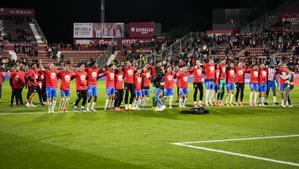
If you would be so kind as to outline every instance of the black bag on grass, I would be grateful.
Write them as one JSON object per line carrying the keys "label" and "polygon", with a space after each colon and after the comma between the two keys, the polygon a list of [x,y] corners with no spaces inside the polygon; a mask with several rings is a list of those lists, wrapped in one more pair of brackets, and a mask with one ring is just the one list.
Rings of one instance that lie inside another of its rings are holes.
{"label": "black bag on grass", "polygon": [[210,111],[202,107],[198,108],[192,108],[189,110],[183,110],[182,109],[181,114],[200,114],[198,115],[203,114],[208,114],[209,112]]}

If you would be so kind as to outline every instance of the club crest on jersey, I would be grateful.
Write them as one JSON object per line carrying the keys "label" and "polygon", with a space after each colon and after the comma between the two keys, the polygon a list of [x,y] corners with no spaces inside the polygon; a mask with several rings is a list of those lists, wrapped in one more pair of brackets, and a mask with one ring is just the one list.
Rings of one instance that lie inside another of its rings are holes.
{"label": "club crest on jersey", "polygon": [[149,78],[150,78],[150,73],[146,73],[146,77]]}
{"label": "club crest on jersey", "polygon": [[139,83],[141,83],[141,79],[142,80],[139,76],[137,79],[138,84]]}
{"label": "club crest on jersey", "polygon": [[123,76],[118,76],[118,80],[121,81],[123,80]]}
{"label": "club crest on jersey", "polygon": [[109,75],[112,80],[114,77],[114,73],[110,73],[110,75]]}
{"label": "club crest on jersey", "polygon": [[202,72],[202,70],[198,69],[197,72],[197,73],[199,76]]}
{"label": "club crest on jersey", "polygon": [[69,75],[66,75],[64,79],[66,80],[64,81],[70,81],[70,79],[71,79]]}
{"label": "club crest on jersey", "polygon": [[171,75],[168,75],[167,78],[170,82],[173,78]]}
{"label": "club crest on jersey", "polygon": [[258,72],[256,71],[253,72],[254,77],[258,77]]}
{"label": "club crest on jersey", "polygon": [[243,73],[243,70],[239,70],[238,73],[239,75],[243,75],[244,71]]}
{"label": "club crest on jersey", "polygon": [[208,69],[210,69],[210,71],[214,71],[215,70],[214,66],[212,66]]}
{"label": "club crest on jersey", "polygon": [[188,79],[189,78],[185,76],[184,78],[183,76],[183,81],[185,81],[185,83]]}
{"label": "club crest on jersey", "polygon": [[230,70],[230,75],[234,75],[235,74],[234,70]]}
{"label": "club crest on jersey", "polygon": [[85,81],[86,80],[86,76],[85,75],[81,75],[80,78],[81,81]]}
{"label": "club crest on jersey", "polygon": [[55,79],[56,77],[56,73],[51,73],[51,79]]}
{"label": "club crest on jersey", "polygon": [[96,72],[92,72],[91,76],[94,78],[98,77],[97,76],[97,73]]}
{"label": "club crest on jersey", "polygon": [[262,71],[262,75],[265,77],[267,75],[266,71]]}
{"label": "club crest on jersey", "polygon": [[128,74],[131,75],[133,74],[133,72],[130,68],[130,70],[128,70]]}

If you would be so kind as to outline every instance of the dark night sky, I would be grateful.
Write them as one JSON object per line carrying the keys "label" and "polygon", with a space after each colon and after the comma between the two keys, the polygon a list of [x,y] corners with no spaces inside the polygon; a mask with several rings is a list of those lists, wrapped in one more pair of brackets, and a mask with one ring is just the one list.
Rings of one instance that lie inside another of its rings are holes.
{"label": "dark night sky", "polygon": [[[179,1],[171,0],[106,0],[106,22],[131,22],[148,21],[161,22],[162,26],[163,32],[168,31],[172,26],[180,24],[191,24],[193,30],[200,31],[211,29],[212,25],[212,9],[219,8],[256,7],[260,1],[240,0],[228,0],[222,1],[212,0],[204,1],[208,4],[203,4],[204,0],[183,0]],[[0,0],[1,4],[0,7],[31,8],[36,9],[36,17],[47,39],[51,42],[61,42],[59,41],[70,42],[72,39],[72,28],[73,22],[100,22],[100,0],[82,0],[78,1],[64,0]],[[274,0],[265,0],[263,1],[275,3]]]}

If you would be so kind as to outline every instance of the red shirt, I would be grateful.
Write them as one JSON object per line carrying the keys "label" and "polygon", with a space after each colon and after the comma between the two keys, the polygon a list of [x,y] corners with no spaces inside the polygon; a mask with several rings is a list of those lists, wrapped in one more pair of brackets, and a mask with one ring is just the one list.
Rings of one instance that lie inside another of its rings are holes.
{"label": "red shirt", "polygon": [[52,70],[54,71],[50,70],[46,70],[45,73],[46,84],[46,88],[57,88],[58,84],[57,76],[58,72],[59,71]]}
{"label": "red shirt", "polygon": [[215,78],[214,82],[215,84],[219,84],[220,74],[220,69],[216,69],[215,72]]}
{"label": "red shirt", "polygon": [[235,81],[235,72],[234,68],[228,68],[227,75],[227,83],[234,83]]}
{"label": "red shirt", "polygon": [[11,74],[12,84],[13,88],[18,89],[22,88],[23,86],[24,88],[25,82],[25,76],[24,72],[20,71],[16,72],[12,72]]}
{"label": "red shirt", "polygon": [[174,74],[168,73],[167,72],[164,76],[164,85],[165,89],[173,89],[174,87]]}
{"label": "red shirt", "polygon": [[178,82],[178,84],[179,88],[184,89],[188,88],[188,83],[189,73],[182,74],[184,73],[180,72],[179,72],[177,76]]}
{"label": "red shirt", "polygon": [[73,74],[74,73],[62,71],[59,73],[60,80],[61,78],[60,89],[63,90],[70,90],[70,84]]}
{"label": "red shirt", "polygon": [[149,87],[151,82],[150,80],[151,76],[151,73],[147,70],[145,71],[143,71],[142,78],[142,87]]}
{"label": "red shirt", "polygon": [[40,70],[36,71],[38,72],[39,80],[38,78],[39,85],[44,86],[46,86],[45,72]]}
{"label": "red shirt", "polygon": [[[279,70],[283,76],[287,76],[288,72],[289,73],[288,69],[284,68],[283,68],[279,69]],[[280,84],[284,84],[285,82],[285,80],[279,76],[279,78]]]}
{"label": "red shirt", "polygon": [[142,77],[139,75],[135,75],[135,89],[136,91],[140,91],[141,89],[142,81]]}
{"label": "red shirt", "polygon": [[117,90],[122,89],[123,89],[123,79],[124,73],[122,71],[118,72],[115,76],[115,87]]}
{"label": "red shirt", "polygon": [[126,66],[124,68],[124,75],[125,83],[134,84],[134,77],[135,73],[133,72],[135,72],[135,68],[131,66],[130,67]]}
{"label": "red shirt", "polygon": [[219,64],[220,72],[220,80],[225,80],[226,78],[226,73],[227,75],[226,70],[226,65],[224,64]]}
{"label": "red shirt", "polygon": [[97,86],[97,79],[99,74],[100,68],[88,68],[85,70],[87,73],[87,77],[88,77],[87,81],[87,85],[90,86]]}
{"label": "red shirt", "polygon": [[245,81],[245,77],[246,69],[244,68],[236,67],[235,72],[236,70],[236,79],[235,79],[237,83],[244,83]]}
{"label": "red shirt", "polygon": [[5,75],[3,71],[2,73],[0,70],[0,86],[2,86]]}
{"label": "red shirt", "polygon": [[193,67],[190,72],[192,72],[193,76],[193,82],[196,82],[194,83],[198,82],[202,82],[202,68],[200,67],[195,68],[197,67]]}
{"label": "red shirt", "polygon": [[106,73],[106,87],[109,88],[114,88],[115,86],[115,71],[110,69],[107,69],[105,75]]}
{"label": "red shirt", "polygon": [[265,69],[262,70],[262,68],[259,72],[259,84],[267,84],[267,70]]}
{"label": "red shirt", "polygon": [[259,76],[259,69],[255,68],[252,68],[250,72],[250,83],[258,83],[259,82],[259,78],[258,80]]}
{"label": "red shirt", "polygon": [[[28,70],[26,75],[28,79],[27,84],[29,87],[34,86],[38,86],[38,81],[37,83],[38,75],[38,74],[35,70],[31,69],[29,70]],[[30,79],[32,80],[29,80]]]}
{"label": "red shirt", "polygon": [[82,72],[79,71],[75,73],[76,83],[76,90],[87,90],[87,79],[86,81],[87,76],[87,72],[84,71]]}
{"label": "red shirt", "polygon": [[156,71],[155,66],[152,66],[150,67],[151,71],[151,75],[154,79],[156,76]]}
{"label": "red shirt", "polygon": [[215,76],[215,64],[211,64],[207,63],[205,65],[204,63],[205,73],[205,79],[208,80],[214,80]]}

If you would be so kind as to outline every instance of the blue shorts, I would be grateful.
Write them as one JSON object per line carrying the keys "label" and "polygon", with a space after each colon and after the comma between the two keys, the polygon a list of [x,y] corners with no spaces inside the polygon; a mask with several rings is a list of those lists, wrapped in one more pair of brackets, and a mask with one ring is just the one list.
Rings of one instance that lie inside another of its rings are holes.
{"label": "blue shorts", "polygon": [[135,90],[135,96],[138,97],[142,97],[142,90]]}
{"label": "blue shorts", "polygon": [[280,84],[280,90],[281,92],[284,91],[285,87],[285,84]]}
{"label": "blue shorts", "polygon": [[235,88],[234,83],[227,83],[227,91],[233,91],[234,89]]}
{"label": "blue shorts", "polygon": [[49,99],[56,98],[57,96],[57,89],[55,88],[46,88],[46,92],[48,100]]}
{"label": "blue shorts", "polygon": [[60,90],[60,95],[62,98],[65,97],[70,97],[70,90]]}
{"label": "blue shorts", "polygon": [[256,83],[251,83],[250,86],[250,90],[253,91],[258,91],[259,89],[259,85]]}
{"label": "blue shorts", "polygon": [[149,97],[150,95],[150,89],[142,89],[142,95],[145,96]]}
{"label": "blue shorts", "polygon": [[267,90],[267,85],[265,84],[259,84],[259,91],[265,93]]}
{"label": "blue shorts", "polygon": [[205,81],[206,89],[213,90],[214,90],[214,81],[212,80],[207,80]]}
{"label": "blue shorts", "polygon": [[164,89],[164,96],[174,96],[174,89]]}
{"label": "blue shorts", "polygon": [[179,90],[179,95],[188,95],[188,88],[182,89],[181,87]]}
{"label": "blue shorts", "polygon": [[97,86],[89,86],[87,87],[88,97],[97,97],[98,95],[98,91]]}
{"label": "blue shorts", "polygon": [[268,81],[267,91],[270,91],[268,90],[272,89],[272,91],[276,91],[276,85],[275,81]]}
{"label": "blue shorts", "polygon": [[216,93],[219,89],[219,85],[218,84],[214,84],[214,90]]}
{"label": "blue shorts", "polygon": [[115,93],[115,88],[111,87],[110,88],[106,88],[106,95],[109,96],[116,94]]}

